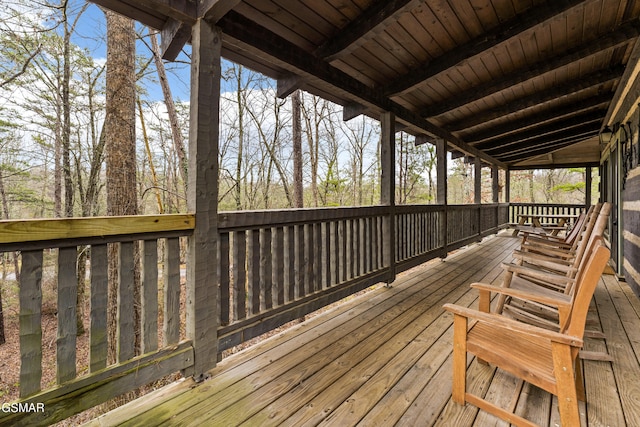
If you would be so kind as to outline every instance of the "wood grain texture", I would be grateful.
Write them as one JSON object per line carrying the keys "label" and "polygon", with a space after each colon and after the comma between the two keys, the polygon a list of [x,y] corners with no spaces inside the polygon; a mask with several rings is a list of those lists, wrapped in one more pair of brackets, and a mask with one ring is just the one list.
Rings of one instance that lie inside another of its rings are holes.
{"label": "wood grain texture", "polygon": [[31,252],[22,252],[22,257],[20,291],[20,316],[20,396],[25,397],[38,392],[41,386],[42,368],[42,334],[41,317],[42,295],[42,277],[43,255],[42,251],[35,251]]}

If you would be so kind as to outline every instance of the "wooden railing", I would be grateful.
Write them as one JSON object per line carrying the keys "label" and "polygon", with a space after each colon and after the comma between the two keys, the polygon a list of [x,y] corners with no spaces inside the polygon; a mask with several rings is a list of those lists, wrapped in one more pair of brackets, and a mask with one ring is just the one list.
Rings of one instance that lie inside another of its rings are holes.
{"label": "wooden railing", "polygon": [[[0,424],[54,422],[171,373],[181,371],[187,375],[192,370],[195,344],[179,334],[182,325],[189,331],[190,322],[202,322],[197,313],[180,324],[180,292],[190,293],[189,274],[185,289],[181,284],[181,239],[193,235],[195,220],[193,215],[153,216],[68,219],[0,222],[0,252],[20,251],[20,402],[44,404],[45,413],[0,413]],[[217,314],[217,335],[203,339],[217,343],[218,353],[379,282],[392,282],[397,273],[475,241],[507,225],[509,205],[443,205],[311,209],[249,212],[223,212],[218,214],[218,254],[211,253],[212,262],[218,263],[217,298],[209,305]],[[42,272],[52,257],[56,273],[58,322],[56,369],[57,379],[52,387],[42,391]],[[78,256],[80,250],[90,250],[86,269],[90,272],[90,354],[86,373],[77,374],[75,317],[77,292]],[[107,250],[109,243],[119,247],[119,288],[116,363],[107,364],[107,313],[108,308],[107,285]],[[136,353],[134,345],[134,272],[136,244],[140,249],[141,293],[141,354]],[[160,275],[163,275],[162,300],[158,300]],[[159,259],[159,246],[164,247],[165,259]]]}
{"label": "wooden railing", "polygon": [[583,204],[545,204],[523,203],[509,203],[509,223],[513,225],[517,224],[519,219],[518,216],[524,214],[531,215],[535,214],[540,215],[561,215],[578,216],[583,210],[584,212],[586,206]]}
{"label": "wooden railing", "polygon": [[[193,362],[193,351],[190,341],[180,340],[180,237],[190,235],[195,224],[193,215],[165,215],[157,216],[115,217],[14,221],[0,221],[0,252],[20,251],[19,313],[20,321],[20,403],[41,405],[42,411],[22,412],[0,411],[0,425],[36,425],[59,420],[170,374],[189,368]],[[43,272],[47,270],[53,270],[57,299],[56,380],[47,390],[42,390],[43,338]],[[89,358],[84,375],[77,372],[76,306],[78,291],[78,262],[80,251],[88,251],[87,272],[90,278],[90,295]],[[141,352],[135,350],[134,291],[134,270],[138,241],[140,246],[141,296],[141,314],[142,324],[140,338]],[[113,248],[118,260],[118,307],[108,305],[108,245]],[[108,364],[108,310],[118,310],[116,363]],[[160,271],[164,274],[162,293],[165,299],[158,302],[158,282]],[[164,246],[164,259],[159,264],[158,243],[162,239]],[[159,314],[163,321],[162,340],[159,344]]]}
{"label": "wooden railing", "polygon": [[[337,208],[247,212],[226,212],[219,215],[220,280],[219,299],[219,352],[227,349],[305,315],[376,283],[393,281],[394,274],[437,257],[445,257],[447,252],[478,240],[488,234],[494,233],[507,224],[508,205],[459,205],[453,206],[429,205],[385,207]],[[395,225],[394,258],[387,255],[384,224],[393,215]]]}

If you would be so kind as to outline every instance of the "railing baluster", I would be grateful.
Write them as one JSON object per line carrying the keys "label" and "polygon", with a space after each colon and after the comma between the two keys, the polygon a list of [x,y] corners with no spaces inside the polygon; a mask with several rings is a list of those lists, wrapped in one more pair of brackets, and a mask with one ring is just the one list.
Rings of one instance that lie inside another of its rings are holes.
{"label": "railing baluster", "polygon": [[304,238],[303,239],[304,245],[303,249],[304,255],[304,294],[307,295],[314,292],[314,246],[312,224],[303,224],[302,229]]}
{"label": "railing baluster", "polygon": [[117,317],[118,321],[117,342],[117,358],[118,362],[123,362],[135,357],[135,320],[134,287],[135,261],[134,256],[134,244],[131,242],[124,242],[119,244],[118,289],[118,300]]}
{"label": "railing baluster", "polygon": [[260,234],[259,230],[248,230],[247,255],[247,268],[248,290],[249,314],[256,314],[260,312]]}
{"label": "railing baluster", "polygon": [[42,333],[41,318],[42,296],[42,279],[43,253],[40,249],[36,251],[23,251],[21,255],[22,259],[19,296],[20,304],[20,349],[21,358],[20,375],[20,397],[25,397],[40,391],[42,374]]}
{"label": "railing baluster", "polygon": [[285,228],[284,247],[284,259],[285,297],[285,301],[288,302],[295,300],[295,261],[295,231],[293,226],[288,226]]}
{"label": "railing baluster", "polygon": [[304,229],[303,225],[297,225],[294,227],[294,231],[295,273],[295,288],[294,297],[297,299],[305,296],[304,285],[304,271],[305,267],[304,262]]}
{"label": "railing baluster", "polygon": [[141,351],[143,354],[157,350],[158,346],[158,247],[157,240],[145,240],[142,245],[141,294],[141,314],[142,330]]}
{"label": "railing baluster", "polygon": [[164,321],[163,325],[164,341],[165,346],[178,343],[180,338],[180,255],[179,238],[168,238],[166,241],[164,274]]}
{"label": "railing baluster", "polygon": [[76,350],[77,322],[76,315],[77,293],[77,247],[62,248],[58,249],[58,271],[57,314],[58,320],[56,348],[57,366],[57,383],[60,384],[75,378],[76,374]]}
{"label": "railing baluster", "polygon": [[261,310],[271,309],[273,306],[272,275],[273,270],[271,253],[272,247],[272,240],[271,227],[268,228],[262,228],[260,231],[260,266],[261,306],[260,304]]}
{"label": "railing baluster", "polygon": [[233,319],[238,320],[246,318],[246,304],[247,294],[246,281],[247,277],[246,262],[247,258],[246,254],[247,248],[245,231],[235,231],[233,234],[233,276],[234,289],[233,294]]}
{"label": "railing baluster", "polygon": [[91,307],[90,312],[91,325],[90,330],[90,372],[95,372],[104,369],[107,365],[107,331],[108,277],[107,244],[100,244],[91,246],[91,261],[90,278],[91,282],[90,303]]}
{"label": "railing baluster", "polygon": [[230,322],[230,244],[230,238],[229,233],[220,233],[218,242],[219,270],[219,293],[218,304],[219,308],[218,312],[220,325],[228,325]]}
{"label": "railing baluster", "polygon": [[273,281],[275,294],[274,297],[274,304],[279,306],[285,304],[284,277],[284,264],[283,260],[284,250],[284,232],[282,227],[277,227],[272,230],[274,237],[272,241],[272,253],[274,270],[273,268]]}
{"label": "railing baluster", "polygon": [[322,290],[322,273],[323,269],[322,258],[322,254],[325,248],[323,243],[322,236],[322,232],[321,223],[313,223],[314,254],[313,266],[314,274],[313,288],[316,292]]}

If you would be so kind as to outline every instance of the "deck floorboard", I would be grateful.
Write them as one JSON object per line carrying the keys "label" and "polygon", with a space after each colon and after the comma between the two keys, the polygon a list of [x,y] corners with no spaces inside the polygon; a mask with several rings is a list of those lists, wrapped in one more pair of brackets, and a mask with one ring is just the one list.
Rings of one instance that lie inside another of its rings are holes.
{"label": "deck floorboard", "polygon": [[[399,275],[392,287],[379,287],[364,295],[352,298],[341,304],[220,362],[206,381],[196,385],[187,379],[150,394],[89,422],[95,426],[121,425],[138,426],[162,425],[265,426],[285,425],[394,426],[503,426],[508,424],[470,405],[461,406],[451,401],[452,316],[440,308],[447,302],[477,307],[477,294],[467,286],[476,281],[499,283],[501,279],[501,262],[509,262],[519,239],[503,233],[454,254],[443,261],[435,260]],[[604,332],[606,339],[586,338],[585,350],[609,353],[614,362],[584,360],[587,401],[580,406],[583,425],[640,425],[640,383],[636,380],[640,367],[640,301],[624,283],[619,283],[614,276],[604,275],[598,287],[589,313],[587,329]],[[545,427],[559,424],[557,403],[551,395],[526,383],[514,399],[518,380],[490,366],[479,365],[469,356],[468,388],[501,405],[514,404],[517,413]]]}

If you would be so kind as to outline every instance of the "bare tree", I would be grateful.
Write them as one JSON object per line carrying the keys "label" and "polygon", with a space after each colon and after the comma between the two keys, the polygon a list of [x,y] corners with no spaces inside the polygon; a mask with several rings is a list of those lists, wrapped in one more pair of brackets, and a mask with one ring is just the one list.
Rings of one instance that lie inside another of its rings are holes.
{"label": "bare tree", "polygon": [[[107,182],[107,215],[134,215],[138,213],[137,202],[135,134],[135,84],[136,80],[135,69],[135,35],[133,21],[115,13],[107,11],[107,61],[106,84],[106,112],[104,133],[106,138]],[[109,269],[109,305],[108,320],[109,342],[109,360],[113,363],[116,359],[117,338],[118,274],[117,249],[114,245],[110,250]],[[139,325],[139,277],[134,284],[135,325]],[[139,348],[139,337],[137,333],[135,348]]]}

